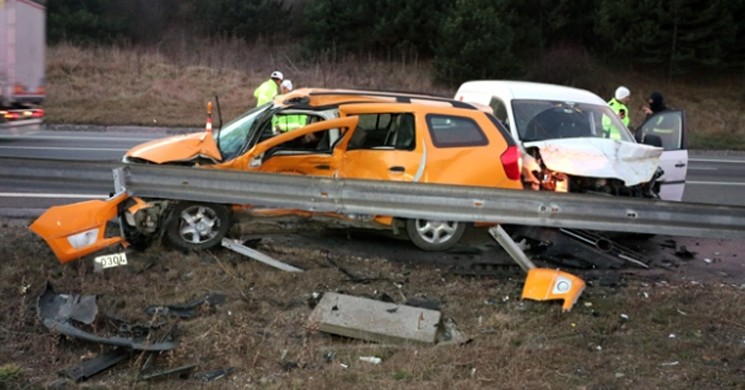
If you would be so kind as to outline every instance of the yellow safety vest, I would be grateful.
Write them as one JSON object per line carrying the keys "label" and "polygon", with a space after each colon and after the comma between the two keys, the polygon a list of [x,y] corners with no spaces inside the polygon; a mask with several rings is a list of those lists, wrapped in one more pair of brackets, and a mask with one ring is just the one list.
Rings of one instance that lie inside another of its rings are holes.
{"label": "yellow safety vest", "polygon": [[[620,119],[627,128],[630,122],[628,108],[621,102],[613,98],[608,103],[608,104]],[[602,123],[603,129],[610,139],[615,139],[621,140],[621,131],[622,130],[611,124],[611,119],[604,116],[602,119]],[[625,115],[621,116],[622,109],[624,114]]]}
{"label": "yellow safety vest", "polygon": [[259,87],[255,89],[254,94],[257,100],[257,106],[259,106],[272,101],[279,91],[278,87],[276,83],[273,79],[269,79],[261,84]]}

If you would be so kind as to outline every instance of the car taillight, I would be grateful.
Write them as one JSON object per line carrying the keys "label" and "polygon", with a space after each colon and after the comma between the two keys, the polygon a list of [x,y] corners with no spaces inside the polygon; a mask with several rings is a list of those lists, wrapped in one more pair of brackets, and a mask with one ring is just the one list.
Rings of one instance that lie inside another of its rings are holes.
{"label": "car taillight", "polygon": [[518,147],[513,145],[508,147],[502,154],[500,157],[501,162],[506,174],[507,178],[514,180],[520,180],[521,174],[521,160],[520,151]]}

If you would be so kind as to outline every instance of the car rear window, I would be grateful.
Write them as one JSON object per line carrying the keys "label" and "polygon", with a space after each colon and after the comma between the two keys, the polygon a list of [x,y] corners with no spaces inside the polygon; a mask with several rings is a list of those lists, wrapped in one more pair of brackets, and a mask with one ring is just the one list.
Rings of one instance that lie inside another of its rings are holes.
{"label": "car rear window", "polygon": [[442,148],[453,147],[476,146],[483,146],[488,144],[488,140],[482,130],[475,121],[470,118],[435,114],[429,114],[426,118],[430,134],[434,145]]}

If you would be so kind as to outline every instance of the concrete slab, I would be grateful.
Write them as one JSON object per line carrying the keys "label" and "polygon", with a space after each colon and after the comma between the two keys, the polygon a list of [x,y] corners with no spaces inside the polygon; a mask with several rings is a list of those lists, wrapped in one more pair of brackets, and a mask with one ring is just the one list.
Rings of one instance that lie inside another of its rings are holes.
{"label": "concrete slab", "polygon": [[331,292],[326,292],[309,317],[309,327],[328,333],[375,342],[386,343],[403,343],[407,342],[422,343],[435,343],[437,330],[441,315],[439,311],[345,295]]}

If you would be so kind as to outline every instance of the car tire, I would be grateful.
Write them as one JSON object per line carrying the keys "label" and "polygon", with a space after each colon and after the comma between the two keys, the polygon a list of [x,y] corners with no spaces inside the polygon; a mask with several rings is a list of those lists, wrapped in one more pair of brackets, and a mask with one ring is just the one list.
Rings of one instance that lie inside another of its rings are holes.
{"label": "car tire", "polygon": [[202,250],[218,245],[229,230],[231,222],[231,213],[229,208],[224,205],[217,204],[184,202],[178,204],[173,208],[166,225],[165,236],[168,243],[181,250]]}
{"label": "car tire", "polygon": [[464,222],[444,221],[435,221],[419,219],[408,219],[406,222],[406,231],[408,236],[412,243],[422,250],[429,251],[444,251],[449,249],[456,245],[462,237],[466,227]]}

